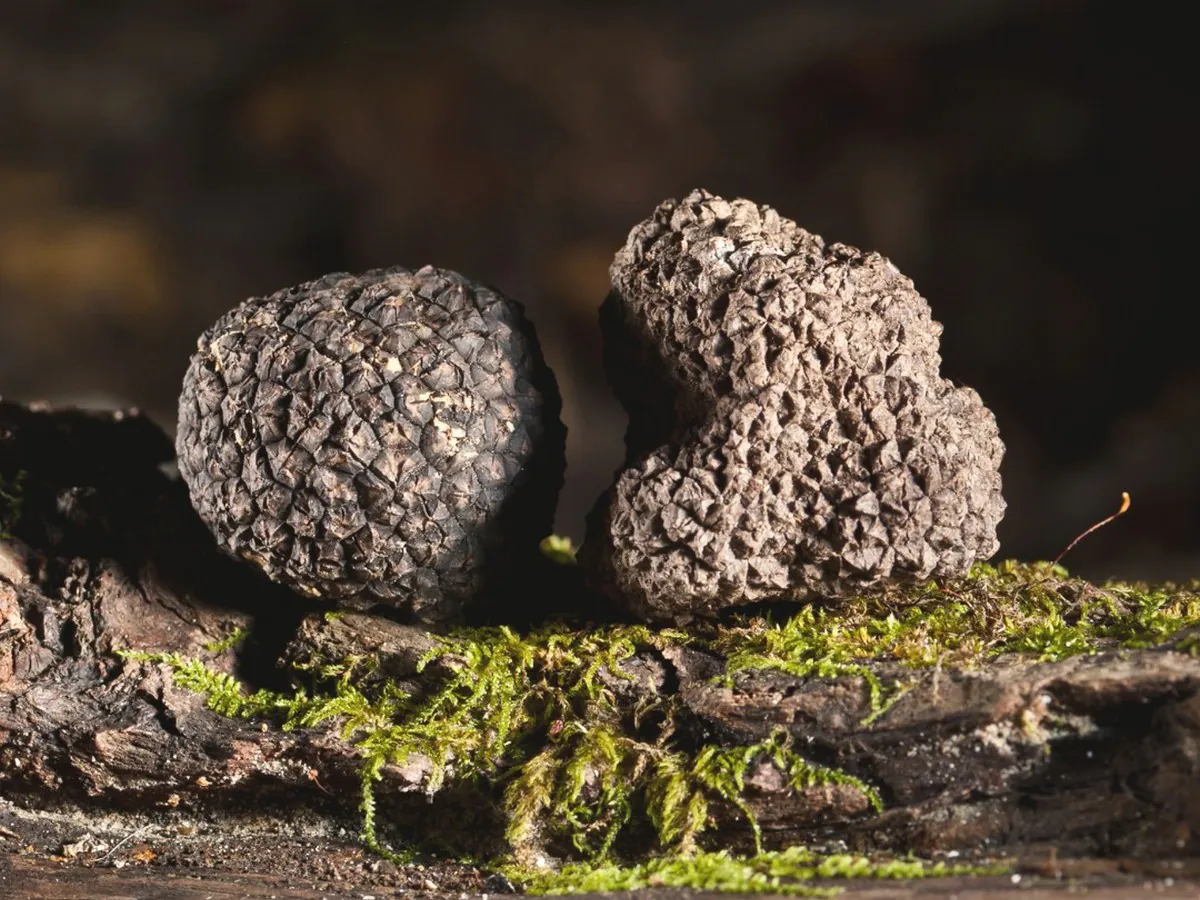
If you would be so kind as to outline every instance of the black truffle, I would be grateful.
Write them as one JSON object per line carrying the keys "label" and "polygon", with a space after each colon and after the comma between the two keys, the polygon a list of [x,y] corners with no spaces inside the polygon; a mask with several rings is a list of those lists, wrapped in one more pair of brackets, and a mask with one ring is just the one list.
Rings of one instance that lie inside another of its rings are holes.
{"label": "black truffle", "polygon": [[176,444],[181,472],[197,511],[227,552],[257,564],[269,577],[305,593],[363,607],[383,601],[427,622],[453,619],[549,533],[565,462],[558,390],[520,305],[451,271],[428,267],[413,271],[395,267],[354,275],[339,273],[242,303],[202,335],[184,379]]}
{"label": "black truffle", "polygon": [[640,615],[659,620],[706,614],[753,601],[843,596],[893,583],[956,574],[998,550],[995,529],[1004,511],[999,470],[1003,450],[994,419],[975,392],[939,377],[938,339],[942,329],[910,281],[881,255],[825,242],[767,207],[695,191],[681,200],[662,203],[651,218],[635,227],[611,266],[613,288],[601,311],[609,378],[629,415],[626,467],[590,516],[581,559],[594,583]]}

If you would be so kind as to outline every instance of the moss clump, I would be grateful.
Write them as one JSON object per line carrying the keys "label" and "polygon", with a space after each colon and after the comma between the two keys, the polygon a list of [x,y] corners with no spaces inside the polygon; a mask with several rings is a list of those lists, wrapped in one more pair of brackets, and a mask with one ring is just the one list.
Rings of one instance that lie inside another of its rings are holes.
{"label": "moss clump", "polygon": [[882,807],[873,789],[853,776],[812,764],[792,751],[782,731],[755,745],[686,750],[675,739],[673,698],[641,703],[617,696],[632,678],[620,665],[640,650],[690,640],[682,631],[654,631],[638,625],[581,630],[550,626],[521,637],[507,628],[468,629],[446,636],[416,664],[419,672],[436,663],[442,671],[435,689],[412,697],[393,682],[362,679],[370,665],[359,659],[314,666],[315,690],[300,688],[292,695],[262,690],[248,693],[231,677],[176,654],[127,653],[126,659],[169,665],[177,685],[206,694],[208,706],[224,716],[274,716],[282,728],[315,727],[337,719],[341,736],[361,751],[363,834],[366,844],[388,856],[377,835],[374,786],[387,764],[401,764],[417,753],[433,764],[425,786],[433,794],[448,777],[487,783],[499,788],[508,823],[505,836],[518,855],[540,842],[566,843],[585,858],[605,858],[626,826],[637,819],[651,822],[661,849],[689,853],[708,824],[710,801],[723,800],[742,810],[760,847],[761,838],[755,818],[743,798],[745,772],[760,759],[771,760],[797,789],[817,784],[844,784],[863,792],[877,809]]}
{"label": "moss clump", "polygon": [[568,864],[556,872],[513,868],[505,872],[530,894],[571,894],[633,890],[648,887],[683,887],[712,891],[800,896],[829,896],[840,892],[836,886],[812,884],[815,880],[872,879],[911,879],[957,875],[1003,874],[1009,867],[1002,865],[982,866],[956,865],[912,859],[874,858],[843,853],[822,854],[805,847],[792,847],[776,852],[761,852],[751,857],[736,857],[725,851],[697,853],[689,856],[656,857],[636,865],[622,866],[607,862]]}
{"label": "moss clump", "polygon": [[[121,657],[134,661],[167,664],[171,669],[174,683],[180,687],[205,695],[207,707],[222,715],[238,718],[247,718],[270,715],[280,711],[291,712],[304,702],[299,695],[290,697],[268,690],[247,692],[242,684],[232,676],[215,670],[200,660],[186,658],[177,653],[163,654],[140,652],[121,652]],[[294,723],[285,722],[285,727]]]}
{"label": "moss clump", "polygon": [[577,549],[570,537],[555,535],[549,535],[540,542],[539,548],[544,555],[555,562],[564,565],[574,565],[577,561],[576,557]]}
{"label": "moss clump", "polygon": [[693,767],[693,777],[700,785],[737,806],[743,812],[753,831],[756,850],[762,852],[761,832],[755,817],[742,798],[745,774],[753,763],[765,756],[786,776],[791,788],[800,789],[821,785],[846,785],[862,792],[874,810],[881,812],[883,808],[882,800],[877,792],[862,781],[841,771],[815,765],[799,756],[790,749],[786,732],[776,730],[767,741],[750,746],[719,749],[715,747],[706,747],[697,754]]}
{"label": "moss clump", "polygon": [[1114,582],[1099,586],[1069,575],[1062,566],[1007,562],[997,565],[977,564],[966,577],[882,594],[857,597],[834,608],[805,607],[780,623],[767,616],[742,617],[717,633],[710,644],[727,658],[725,679],[745,669],[772,669],[803,677],[860,677],[866,682],[875,714],[894,696],[865,663],[893,660],[911,668],[933,667],[973,668],[1004,654],[1025,654],[1044,662],[1121,648],[1157,646],[1188,625],[1200,622],[1200,585],[1151,585]]}
{"label": "moss clump", "polygon": [[[1075,654],[1158,645],[1200,620],[1198,586],[1092,585],[1048,564],[979,566],[962,579],[847,601],[835,609],[806,607],[779,623],[768,616],[743,616],[721,625],[699,626],[689,632],[629,625],[572,628],[559,624],[520,634],[506,627],[461,629],[436,638],[436,644],[417,664],[419,690],[379,677],[372,660],[361,658],[313,662],[295,670],[295,692],[247,691],[234,679],[179,655],[136,653],[126,657],[169,666],[178,685],[206,694],[209,707],[226,716],[269,717],[285,729],[333,725],[361,754],[363,837],[370,848],[392,857],[377,835],[375,789],[384,768],[418,754],[431,762],[426,791],[467,783],[496,798],[508,822],[505,835],[517,863],[528,862],[539,845],[605,864],[588,870],[631,879],[671,878],[684,857],[696,861],[688,885],[706,880],[704,864],[738,867],[745,884],[771,883],[770,865],[817,866],[805,857],[762,854],[745,861],[700,852],[713,803],[728,803],[743,811],[761,852],[759,828],[745,797],[745,777],[754,765],[772,763],[796,789],[835,783],[860,791],[877,810],[882,805],[874,789],[850,774],[817,766],[793,751],[784,731],[747,746],[695,746],[676,732],[677,698],[637,688],[636,668],[624,666],[637,654],[690,644],[726,657],[725,680],[744,670],[767,668],[811,678],[863,678],[875,715],[897,696],[896,685],[883,683],[868,664],[886,660],[912,667],[970,667],[1007,653],[1051,661]],[[647,827],[662,859],[628,870],[604,869],[623,835],[645,836]],[[211,652],[226,652],[242,635],[212,644]]]}
{"label": "moss clump", "polygon": [[1175,648],[1178,652],[1187,653],[1193,657],[1200,656],[1200,630],[1186,635],[1178,640],[1175,645]]}

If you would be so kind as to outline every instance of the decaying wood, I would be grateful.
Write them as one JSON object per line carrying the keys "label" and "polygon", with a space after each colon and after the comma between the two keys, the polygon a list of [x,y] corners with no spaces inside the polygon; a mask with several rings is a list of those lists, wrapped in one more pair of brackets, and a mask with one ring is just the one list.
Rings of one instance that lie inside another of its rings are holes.
{"label": "decaying wood", "polygon": [[[686,683],[682,690],[688,707],[700,718],[744,740],[764,738],[772,727],[784,725],[809,758],[859,775],[880,790],[887,810],[881,815],[856,820],[835,832],[853,845],[923,852],[984,847],[1020,850],[1047,844],[1071,854],[1191,854],[1200,848],[1200,666],[1188,655],[1160,649],[1125,654],[1079,657],[1056,663],[1001,662],[976,672],[925,672],[886,713],[865,728],[860,724],[870,713],[865,691],[844,684],[810,683],[768,672],[744,673],[731,690],[704,683]],[[771,793],[770,780],[751,802],[766,827],[779,829],[787,839],[828,833],[829,812],[858,813],[860,809],[820,807],[820,788],[812,806]],[[913,680],[912,673],[884,673]]]}
{"label": "decaying wood", "polygon": [[[250,625],[255,640],[241,651],[238,676],[263,684],[276,677],[275,660],[369,654],[390,677],[409,678],[432,640],[420,629],[357,613],[328,620],[312,605],[219,554],[176,480],[159,469],[172,460],[169,442],[138,415],[55,413],[0,403],[0,473],[24,472],[20,507],[0,523],[10,535],[0,540],[0,792],[8,802],[30,809],[189,811],[217,822],[249,809],[283,821],[297,809],[320,809],[354,834],[359,762],[355,749],[321,729],[284,732],[209,712],[200,696],[175,686],[165,666],[124,660],[116,650],[164,651],[219,661],[205,646]],[[859,790],[834,785],[793,791],[770,763],[762,762],[748,775],[748,799],[771,844],[797,840],[842,840],[854,847],[922,851],[979,849],[1008,852],[1173,856],[1200,852],[1200,659],[1165,647],[1044,663],[1004,660],[976,671],[905,671],[878,664],[881,680],[907,682],[905,694],[867,726],[870,699],[860,679],[801,679],[774,672],[741,672],[730,688],[713,681],[722,660],[696,649],[644,652],[626,662],[638,691],[679,694],[680,733],[730,745],[757,742],[782,727],[805,758],[859,776],[880,790],[886,811],[875,815]],[[416,757],[385,770],[381,796],[420,798],[428,761]],[[749,831],[739,810],[716,805],[718,835],[743,843]],[[29,841],[18,818],[5,821],[13,846]]]}
{"label": "decaying wood", "polygon": [[[151,803],[186,794],[247,794],[277,787],[284,802],[302,802],[306,794],[319,792],[313,773],[319,771],[326,790],[358,782],[356,752],[322,731],[282,733],[210,713],[201,696],[174,686],[166,666],[124,662],[115,650],[177,652],[188,657],[219,659],[204,647],[261,619],[263,636],[290,631],[304,611],[297,598],[220,555],[191,510],[182,487],[157,468],[171,459],[170,443],[140,417],[39,413],[4,403],[0,407],[0,461],[6,471],[24,471],[20,532],[29,542],[13,538],[0,543],[0,780],[6,796],[68,796],[85,802],[123,805]],[[398,781],[420,780],[420,765],[393,773]],[[261,646],[269,672],[276,648]]]}
{"label": "decaying wood", "polygon": [[[133,897],[152,897],[158,900],[243,900],[254,897],[275,900],[330,900],[334,897],[363,898],[399,896],[368,881],[313,879],[297,874],[281,875],[174,872],[146,868],[82,869],[31,858],[13,858],[7,871],[0,856],[0,897],[6,888],[22,889],[22,900],[128,900]],[[962,876],[918,882],[879,882],[870,880],[826,885],[843,891],[839,896],[861,900],[913,900],[920,897],[989,900],[1012,897],[1028,900],[1063,900],[1084,895],[1095,900],[1121,900],[1145,894],[1159,900],[1194,900],[1200,887],[1196,872],[1107,864],[1076,876],[1024,875],[1015,883],[1010,876]],[[659,887],[650,894],[655,900],[727,900],[729,893]],[[400,890],[406,899],[437,895],[424,884],[433,883],[423,874]],[[576,895],[581,900],[605,895]]]}

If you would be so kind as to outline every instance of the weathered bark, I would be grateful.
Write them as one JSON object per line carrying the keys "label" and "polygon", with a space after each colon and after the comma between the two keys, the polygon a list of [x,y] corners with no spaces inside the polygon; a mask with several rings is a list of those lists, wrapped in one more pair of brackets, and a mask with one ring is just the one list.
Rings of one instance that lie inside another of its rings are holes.
{"label": "weathered bark", "polygon": [[[322,729],[283,731],[209,712],[202,697],[174,685],[166,666],[122,660],[114,650],[171,651],[220,663],[227,657],[204,649],[237,627],[252,627],[253,639],[239,654],[239,677],[268,684],[277,660],[338,659],[352,652],[371,656],[389,677],[420,681],[414,665],[431,645],[428,633],[360,613],[327,619],[311,604],[222,556],[189,507],[183,487],[158,468],[172,459],[168,441],[141,416],[36,411],[0,402],[0,472],[10,481],[23,471],[19,503],[0,510],[0,662],[0,793],[24,808],[189,812],[234,824],[247,810],[282,821],[299,809],[319,809],[354,835],[359,761],[356,749]],[[792,790],[769,762],[749,772],[747,798],[770,843],[839,838],[854,847],[925,851],[978,849],[1037,854],[1054,845],[1060,854],[1188,855],[1200,851],[1200,659],[1165,647],[1042,663],[1005,659],[976,671],[907,671],[882,662],[873,666],[882,680],[911,682],[906,694],[868,725],[869,697],[860,679],[803,679],[765,671],[739,673],[730,688],[712,681],[723,660],[695,649],[645,651],[624,664],[637,677],[620,689],[679,695],[681,739],[732,744],[754,743],[782,727],[805,757],[862,778],[879,789],[887,811],[875,815],[859,790],[839,786]],[[428,761],[417,757],[384,771],[380,795],[392,802],[405,793],[420,807]],[[749,831],[738,809],[717,804],[715,828],[719,841],[745,843]],[[3,820],[13,846],[29,840],[26,818]]]}
{"label": "weathered bark", "polygon": [[[7,873],[0,856],[0,896],[37,900],[127,900],[132,897],[152,897],[156,900],[245,900],[249,897],[276,900],[329,900],[333,897],[418,897],[434,895],[427,870],[397,885],[377,877],[309,877],[296,873],[169,872],[159,868],[89,870],[28,858],[13,858]],[[1198,872],[1119,861],[1107,862],[1077,872],[1070,867],[1053,872],[1023,875],[1016,883],[1008,876],[962,876],[914,882],[829,882],[820,886],[843,890],[839,896],[864,900],[912,900],[919,897],[971,900],[1018,897],[1022,900],[1064,900],[1082,895],[1099,900],[1123,900],[1146,893],[1158,900],[1194,900],[1200,890]],[[575,896],[582,900],[603,896],[651,897],[655,900],[728,900],[728,893],[659,887],[651,892]],[[495,892],[486,880],[457,879],[455,896]]]}
{"label": "weathered bark", "polygon": [[[1037,845],[1056,846],[1062,853],[1159,855],[1200,851],[1200,664],[1192,656],[1163,649],[1075,658],[1043,664],[1014,660],[998,662],[979,671],[921,672],[901,698],[869,726],[860,724],[871,713],[866,690],[850,682],[804,681],[770,672],[742,673],[732,689],[681,677],[684,703],[699,719],[743,742],[766,737],[772,728],[784,726],[807,757],[858,775],[881,790],[886,812],[830,829],[831,813],[858,813],[854,799],[822,805],[822,789],[781,797],[770,772],[750,779],[752,804],[765,828],[778,830],[780,840],[835,834],[856,846],[921,851],[985,848],[1026,852]],[[899,676],[912,683],[913,673],[876,668],[882,677]]]}
{"label": "weathered bark", "polygon": [[205,709],[203,697],[175,686],[165,666],[124,662],[115,650],[163,651],[219,661],[204,646],[258,619],[269,623],[257,632],[269,641],[273,620],[286,629],[303,612],[300,600],[220,556],[190,509],[181,486],[157,469],[172,458],[169,443],[150,423],[134,414],[116,416],[39,412],[0,403],[0,472],[22,473],[20,515],[8,530],[22,537],[0,542],[0,781],[6,795],[131,806],[179,800],[181,793],[253,795],[265,786],[278,787],[288,803],[318,791],[314,770],[330,790],[344,780],[357,781],[355,752],[327,734],[265,732],[258,723],[227,719]]}

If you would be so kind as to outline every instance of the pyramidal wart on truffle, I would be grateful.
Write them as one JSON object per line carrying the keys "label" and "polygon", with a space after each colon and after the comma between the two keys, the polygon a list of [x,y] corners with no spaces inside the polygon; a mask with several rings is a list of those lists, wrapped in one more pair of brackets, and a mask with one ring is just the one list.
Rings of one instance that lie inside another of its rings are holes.
{"label": "pyramidal wart on truffle", "polygon": [[454,619],[549,533],[563,473],[565,436],[556,384],[521,305],[450,270],[384,268],[357,275],[338,273],[244,302],[202,334],[183,381],[176,443],[180,470],[196,509],[225,551],[258,565],[269,577],[307,594],[361,607],[386,602],[428,622]]}
{"label": "pyramidal wart on truffle", "polygon": [[939,325],[910,281],[883,257],[841,244],[828,244],[768,207],[695,190],[681,200],[663,202],[650,218],[634,227],[611,267],[613,289],[601,309],[607,373],[629,416],[625,467],[591,514],[580,558],[594,584],[642,616],[659,620],[716,613],[728,607],[760,600],[842,596],[895,583],[958,574],[997,551],[996,527],[1004,512],[999,468],[1003,450],[994,418],[971,388],[954,386],[939,375]]}

